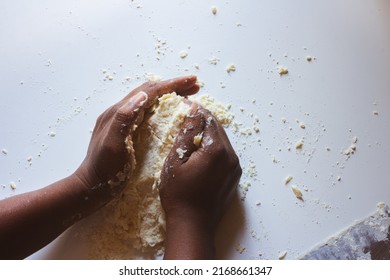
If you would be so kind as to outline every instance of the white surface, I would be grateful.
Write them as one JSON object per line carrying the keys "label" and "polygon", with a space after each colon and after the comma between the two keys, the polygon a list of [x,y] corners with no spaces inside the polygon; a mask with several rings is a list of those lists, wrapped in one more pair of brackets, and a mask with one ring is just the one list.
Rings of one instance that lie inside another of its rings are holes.
{"label": "white surface", "polygon": [[[1,148],[9,152],[0,156],[1,198],[41,187],[70,174],[83,159],[96,118],[101,112],[143,81],[145,73],[156,73],[166,78],[192,73],[206,83],[201,93],[209,94],[226,104],[230,104],[238,122],[251,127],[254,119],[249,114],[259,115],[261,132],[247,137],[228,132],[245,168],[242,182],[249,181],[251,186],[244,202],[237,199],[225,217],[218,235],[218,257],[238,259],[266,258],[275,259],[283,250],[288,252],[286,258],[294,258],[348,225],[374,211],[379,200],[390,204],[389,174],[390,66],[390,5],[388,1],[303,1],[168,1],[41,1],[0,1],[0,106]],[[37,254],[33,258],[77,258],[82,257],[66,236]],[[295,177],[290,184],[295,184],[303,191],[304,202],[298,201],[283,180],[288,175]],[[348,161],[341,151],[348,148],[355,135],[358,139],[356,152]],[[250,178],[247,171],[251,159],[256,166],[257,176]],[[287,67],[290,73],[280,77],[276,69],[280,65]],[[303,150],[296,152],[294,144],[305,136]],[[227,75],[226,67],[233,62],[238,70]],[[114,79],[104,81],[103,69],[107,69]],[[156,46],[160,40],[167,40],[159,55]],[[235,250],[238,243],[247,249],[241,254]],[[208,60],[214,57],[218,58],[218,65],[211,65]],[[304,122],[307,129],[301,129],[295,120]],[[217,15],[211,13],[211,5],[217,5]],[[185,59],[179,58],[182,50],[189,52]],[[16,191],[9,187],[10,181],[16,181]],[[306,61],[307,54],[317,58],[311,62]],[[195,63],[199,64],[200,70],[193,68]],[[132,77],[130,83],[125,80],[126,76]],[[31,156],[31,165],[26,159]]]}

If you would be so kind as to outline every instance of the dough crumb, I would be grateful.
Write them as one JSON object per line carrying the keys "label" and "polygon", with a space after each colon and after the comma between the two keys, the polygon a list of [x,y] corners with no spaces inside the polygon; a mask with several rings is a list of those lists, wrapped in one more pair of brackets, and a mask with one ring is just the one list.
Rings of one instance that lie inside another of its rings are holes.
{"label": "dough crumb", "polygon": [[212,14],[215,15],[217,14],[217,7],[216,6],[212,6],[211,9]]}
{"label": "dough crumb", "polygon": [[385,207],[385,203],[383,202],[378,202],[376,206],[378,209],[384,209]]}
{"label": "dough crumb", "polygon": [[285,185],[286,185],[290,182],[292,182],[290,181],[294,178],[293,177],[289,175],[290,176],[287,176],[284,180]]}
{"label": "dough crumb", "polygon": [[309,56],[309,55],[305,57],[308,62],[311,62],[312,60],[312,56]]}
{"label": "dough crumb", "polygon": [[284,260],[287,254],[287,251],[283,251],[279,254],[278,259],[280,260]]}
{"label": "dough crumb", "polygon": [[305,129],[306,127],[305,123],[301,122],[300,121],[299,126],[300,128]]}
{"label": "dough crumb", "polygon": [[229,64],[227,68],[226,69],[227,73],[231,74],[229,73],[234,72],[236,71],[236,68],[234,64]]}
{"label": "dough crumb", "polygon": [[16,188],[16,183],[13,181],[11,181],[10,184],[10,188],[13,190],[17,189]]}
{"label": "dough crumb", "polygon": [[47,134],[51,137],[55,137],[56,136],[56,132],[52,131]]}
{"label": "dough crumb", "polygon": [[279,67],[278,69],[278,73],[281,75],[285,75],[289,73],[288,69],[284,67]]}
{"label": "dough crumb", "polygon": [[303,199],[303,195],[302,193],[297,186],[293,185],[291,188],[293,192],[296,197],[296,198],[301,200]]}
{"label": "dough crumb", "polygon": [[236,251],[241,254],[246,250],[246,248],[240,244],[239,243],[236,247]]}
{"label": "dough crumb", "polygon": [[183,51],[180,52],[180,57],[181,59],[185,59],[188,55],[188,52],[183,50]]}
{"label": "dough crumb", "polygon": [[162,77],[156,74],[152,73],[146,73],[145,76],[145,80],[153,82],[157,82],[162,80]]}
{"label": "dough crumb", "polygon": [[219,59],[215,57],[213,57],[209,59],[209,63],[213,65],[216,65],[218,63]]}
{"label": "dough crumb", "polygon": [[3,153],[1,154],[7,155],[8,154],[8,150],[4,148],[3,148],[1,152]]}
{"label": "dough crumb", "polygon": [[176,151],[180,159],[183,159],[184,156],[187,151],[188,150],[185,150],[181,148],[177,148]]}
{"label": "dough crumb", "polygon": [[194,136],[194,138],[193,142],[196,147],[199,147],[201,143],[203,136],[203,132],[199,133],[198,135]]}
{"label": "dough crumb", "polygon": [[303,145],[303,141],[302,140],[298,140],[300,141],[296,142],[295,147],[297,149],[302,149]]}
{"label": "dough crumb", "polygon": [[345,154],[343,155],[349,156],[355,153],[356,149],[356,145],[352,144],[351,143],[350,148],[349,146],[346,150],[345,149],[343,153]]}
{"label": "dough crumb", "polygon": [[375,116],[379,115],[379,112],[378,111],[373,111],[373,115],[377,115]]}

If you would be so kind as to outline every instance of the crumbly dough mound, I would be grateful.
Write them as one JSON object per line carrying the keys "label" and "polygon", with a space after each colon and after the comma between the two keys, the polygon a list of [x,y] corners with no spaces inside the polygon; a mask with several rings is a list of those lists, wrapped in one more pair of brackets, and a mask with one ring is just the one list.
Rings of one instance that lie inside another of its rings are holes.
{"label": "crumbly dough mound", "polygon": [[99,211],[100,219],[94,219],[97,221],[89,234],[89,240],[93,243],[88,246],[90,251],[90,257],[94,259],[118,259],[148,257],[152,258],[163,253],[163,242],[165,238],[165,219],[159,198],[157,184],[164,161],[171,149],[181,125],[189,111],[190,107],[183,102],[183,97],[171,93],[161,97],[158,103],[145,114],[145,119],[137,129],[132,143],[135,147],[128,147],[129,151],[134,149],[136,164],[129,183],[120,197]]}
{"label": "crumbly dough mound", "polygon": [[[163,165],[165,159],[169,153],[182,124],[191,107],[183,102],[184,98],[173,93],[161,97],[155,106],[150,109],[145,115],[144,120],[136,130],[133,139],[127,139],[128,151],[136,154],[131,163],[136,166],[131,174],[129,183],[119,198],[113,201],[94,214],[75,225],[78,231],[77,235],[80,237],[88,251],[89,259],[140,259],[155,258],[164,253],[163,242],[165,238],[165,219],[158,192],[157,185]],[[226,127],[231,123],[233,117],[225,106],[208,96],[192,97],[192,101],[200,103],[214,115],[220,123]],[[200,144],[202,134],[194,137],[194,143]]]}

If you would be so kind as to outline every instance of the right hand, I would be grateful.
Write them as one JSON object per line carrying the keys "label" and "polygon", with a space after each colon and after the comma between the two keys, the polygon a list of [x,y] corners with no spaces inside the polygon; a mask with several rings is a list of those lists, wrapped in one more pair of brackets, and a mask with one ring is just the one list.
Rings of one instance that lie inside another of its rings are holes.
{"label": "right hand", "polygon": [[[166,214],[167,225],[174,223],[179,226],[193,222],[204,231],[213,236],[217,226],[239,182],[242,172],[238,158],[223,128],[209,111],[194,103],[189,116],[187,116],[177,137],[171,151],[166,160],[161,174],[160,191],[161,202]],[[203,132],[203,137],[199,148],[194,143],[194,137]],[[180,157],[177,148],[184,150],[184,156]]]}

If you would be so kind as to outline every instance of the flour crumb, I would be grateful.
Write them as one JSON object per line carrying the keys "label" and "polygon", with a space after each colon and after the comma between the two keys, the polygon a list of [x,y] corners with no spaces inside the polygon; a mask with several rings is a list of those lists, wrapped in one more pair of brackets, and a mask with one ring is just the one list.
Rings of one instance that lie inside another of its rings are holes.
{"label": "flour crumb", "polygon": [[283,251],[279,254],[278,259],[280,260],[284,260],[287,255],[287,251]]}
{"label": "flour crumb", "polygon": [[56,132],[52,131],[47,134],[51,137],[55,137],[56,136]]}
{"label": "flour crumb", "polygon": [[7,155],[8,154],[8,150],[4,148],[1,150],[2,154]]}
{"label": "flour crumb", "polygon": [[257,176],[257,173],[256,166],[253,162],[249,164],[248,171],[248,175],[252,178]]}
{"label": "flour crumb", "polygon": [[185,59],[188,55],[188,52],[183,50],[183,51],[180,52],[180,57],[181,59]]}
{"label": "flour crumb", "polygon": [[16,183],[13,181],[11,181],[10,184],[9,183],[11,189],[14,190],[16,189]]}
{"label": "flour crumb", "polygon": [[157,82],[162,80],[162,77],[156,74],[152,73],[146,73],[144,76],[146,81]]}
{"label": "flour crumb", "polygon": [[286,184],[290,183],[293,178],[293,177],[289,175],[290,176],[287,176],[284,180],[285,185],[288,185]]}
{"label": "flour crumb", "polygon": [[241,254],[247,249],[245,247],[240,244],[239,243],[236,247],[236,251],[240,254]]}
{"label": "flour crumb", "polygon": [[378,202],[376,206],[378,209],[384,209],[386,205],[385,204],[384,202]]}
{"label": "flour crumb", "polygon": [[300,121],[299,126],[300,128],[305,129],[306,127],[305,123],[301,122]]}
{"label": "flour crumb", "polygon": [[303,196],[302,192],[301,192],[297,186],[293,185],[291,188],[293,192],[297,199],[298,199],[302,200]]}
{"label": "flour crumb", "polygon": [[212,14],[215,15],[217,14],[217,7],[216,6],[212,6],[211,9]]}
{"label": "flour crumb", "polygon": [[196,147],[199,147],[201,143],[203,136],[203,132],[199,133],[198,135],[194,136],[193,142]]}
{"label": "flour crumb", "polygon": [[356,149],[356,145],[352,144],[346,149],[345,149],[343,153],[344,153],[344,155],[348,156],[348,157],[353,154],[355,153]]}
{"label": "flour crumb", "polygon": [[303,145],[303,140],[300,140],[296,142],[295,147],[297,149],[302,149]]}
{"label": "flour crumb", "polygon": [[312,56],[309,56],[309,55],[305,57],[308,62],[311,62],[312,60]]}
{"label": "flour crumb", "polygon": [[377,115],[375,116],[379,115],[379,112],[378,111],[373,111],[373,115]]}
{"label": "flour crumb", "polygon": [[213,65],[216,65],[217,64],[219,59],[215,57],[213,57],[209,59],[209,63]]}
{"label": "flour crumb", "polygon": [[229,64],[226,69],[227,73],[230,74],[231,72],[235,72],[236,70],[236,68],[234,64]]}
{"label": "flour crumb", "polygon": [[285,75],[289,73],[288,69],[284,67],[279,67],[278,69],[278,73],[281,75]]}
{"label": "flour crumb", "polygon": [[187,151],[188,150],[185,150],[181,148],[177,148],[176,151],[180,159],[183,159],[184,156]]}

